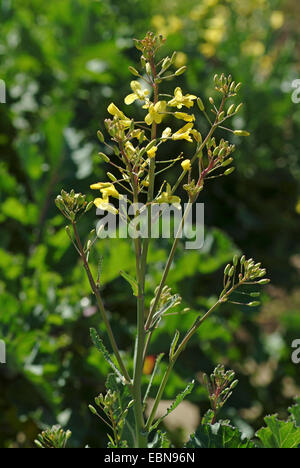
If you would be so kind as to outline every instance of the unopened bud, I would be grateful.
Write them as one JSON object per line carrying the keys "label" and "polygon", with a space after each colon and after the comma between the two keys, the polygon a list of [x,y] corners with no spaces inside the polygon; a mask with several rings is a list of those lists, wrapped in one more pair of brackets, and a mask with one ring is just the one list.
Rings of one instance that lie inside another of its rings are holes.
{"label": "unopened bud", "polygon": [[98,153],[98,154],[102,160],[108,163],[110,160],[108,156],[101,152]]}
{"label": "unopened bud", "polygon": [[139,73],[134,67],[130,66],[128,68],[131,73],[135,76],[140,76]]}
{"label": "unopened bud", "polygon": [[205,109],[205,107],[201,98],[199,96],[197,99],[197,103],[200,110],[200,111],[204,111]]}
{"label": "unopened bud", "polygon": [[104,136],[100,130],[97,131],[97,136],[100,142],[103,143],[104,141]]}
{"label": "unopened bud", "polygon": [[178,76],[184,73],[187,69],[187,68],[188,67],[184,66],[176,70],[175,75],[176,76]]}
{"label": "unopened bud", "polygon": [[225,176],[227,176],[233,173],[235,169],[235,167],[230,167],[232,168],[228,168],[224,173]]}
{"label": "unopened bud", "polygon": [[240,136],[248,136],[251,134],[247,131],[243,130],[235,130],[234,133],[235,135]]}

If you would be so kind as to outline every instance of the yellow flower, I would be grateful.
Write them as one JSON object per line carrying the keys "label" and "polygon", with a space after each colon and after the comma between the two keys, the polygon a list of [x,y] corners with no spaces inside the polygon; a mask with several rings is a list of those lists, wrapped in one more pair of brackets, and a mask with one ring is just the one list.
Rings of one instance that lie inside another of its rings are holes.
{"label": "yellow flower", "polygon": [[[136,138],[136,139],[140,140],[141,134],[142,136],[143,131],[138,129],[136,129],[132,132],[131,136],[132,134],[132,138]],[[147,138],[144,134],[143,138],[143,142],[145,140],[147,140]]]}
{"label": "yellow flower", "polygon": [[172,132],[171,128],[169,127],[168,127],[162,132],[161,139],[162,137],[162,141],[166,141],[167,138],[169,138]]}
{"label": "yellow flower", "polygon": [[180,197],[172,195],[172,192],[170,184],[167,184],[167,188],[165,192],[164,192],[157,198],[155,202],[159,204],[166,203],[170,204],[174,204],[176,208],[181,208],[178,205],[181,201]]}
{"label": "yellow flower", "polygon": [[154,146],[148,151],[147,152],[147,156],[148,154],[149,158],[154,158],[156,154],[158,148],[156,147],[158,146]]}
{"label": "yellow flower", "polygon": [[189,123],[187,124],[172,135],[172,139],[175,140],[185,139],[186,140],[190,142],[192,142],[193,141],[190,135],[191,130],[193,126],[193,123]]}
{"label": "yellow flower", "polygon": [[101,189],[109,187],[112,184],[109,182],[100,182],[90,185],[90,188],[93,190],[101,190]]}
{"label": "yellow flower", "polygon": [[187,160],[182,161],[181,165],[184,171],[189,171],[191,168],[191,163],[189,159],[185,159]]}
{"label": "yellow flower", "polygon": [[107,110],[110,114],[119,118],[120,119],[127,119],[127,118],[123,112],[113,103],[112,103],[108,106]]}
{"label": "yellow flower", "polygon": [[100,182],[90,185],[90,188],[93,190],[100,190],[103,195],[103,197],[104,199],[110,197],[108,196],[113,196],[114,198],[121,199],[123,198],[123,195],[120,195],[118,191],[116,189],[114,185],[110,182]]}
{"label": "yellow flower", "polygon": [[214,56],[216,52],[216,49],[214,45],[213,44],[205,43],[204,43],[199,46],[199,48],[200,52],[205,56],[209,58]]}
{"label": "yellow flower", "polygon": [[270,19],[271,26],[275,29],[278,29],[282,27],[284,23],[284,16],[283,12],[279,10],[276,10],[272,12]]}
{"label": "yellow flower", "polygon": [[125,145],[125,147],[126,153],[129,158],[130,159],[131,159],[135,156],[136,150],[134,146],[133,146],[131,142],[127,141]]}
{"label": "yellow flower", "polygon": [[183,120],[187,122],[192,122],[196,119],[195,118],[193,114],[192,115],[182,112],[175,112],[174,114],[177,119],[179,119]]}
{"label": "yellow flower", "polygon": [[124,100],[125,104],[129,105],[131,104],[138,99],[141,100],[145,100],[148,95],[149,95],[149,91],[146,89],[142,90],[141,85],[138,81],[131,81],[130,86],[133,92],[133,93],[126,96]]}
{"label": "yellow flower", "polygon": [[150,125],[154,122],[158,124],[161,123],[163,116],[164,111],[165,113],[166,107],[166,101],[159,101],[155,104],[151,103],[148,109],[148,113],[145,118],[146,125]]}
{"label": "yellow flower", "polygon": [[120,123],[122,124],[123,128],[128,128],[131,124],[131,120],[127,117],[125,115],[114,103],[111,103],[108,107],[107,109],[110,114],[119,119]]}
{"label": "yellow flower", "polygon": [[104,210],[102,211],[107,211],[115,215],[118,214],[118,210],[111,204],[109,202],[109,198],[107,197],[102,198],[96,198],[94,201],[95,206],[99,209]]}
{"label": "yellow flower", "polygon": [[110,196],[111,196],[118,199],[122,199],[123,197],[123,195],[119,194],[119,193],[113,184],[110,184],[110,186],[106,188],[103,188],[100,190],[103,195],[103,197],[104,199],[109,197]]}
{"label": "yellow flower", "polygon": [[176,68],[179,68],[185,65],[186,65],[187,61],[187,55],[183,52],[177,52],[175,59],[174,64]]}
{"label": "yellow flower", "polygon": [[169,105],[173,107],[178,107],[176,108],[181,109],[183,105],[184,106],[189,108],[193,106],[194,104],[193,100],[197,99],[197,97],[193,95],[188,94],[184,96],[180,87],[177,87],[174,91],[174,98],[168,102],[168,106]]}

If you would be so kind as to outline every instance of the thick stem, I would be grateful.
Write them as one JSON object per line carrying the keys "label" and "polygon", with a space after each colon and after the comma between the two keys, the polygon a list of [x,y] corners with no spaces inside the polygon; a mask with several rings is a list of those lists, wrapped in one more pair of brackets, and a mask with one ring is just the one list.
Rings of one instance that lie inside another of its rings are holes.
{"label": "thick stem", "polygon": [[[155,158],[150,159],[149,178],[149,185],[147,199],[149,204],[148,213],[148,235],[144,242],[142,252],[139,245],[135,242],[136,250],[136,265],[138,288],[137,311],[137,334],[135,350],[133,387],[135,396],[135,402],[136,440],[137,448],[147,447],[147,436],[143,433],[145,430],[141,389],[141,384],[144,360],[145,334],[144,322],[145,324],[144,297],[145,282],[148,248],[151,235],[151,201],[153,200],[155,176]],[[158,100],[158,85],[153,81],[154,97],[154,105]],[[151,140],[156,139],[156,123],[153,122],[151,132]],[[154,57],[151,62],[154,81],[156,76]],[[135,202],[138,202],[138,193],[135,187],[134,193]]]}

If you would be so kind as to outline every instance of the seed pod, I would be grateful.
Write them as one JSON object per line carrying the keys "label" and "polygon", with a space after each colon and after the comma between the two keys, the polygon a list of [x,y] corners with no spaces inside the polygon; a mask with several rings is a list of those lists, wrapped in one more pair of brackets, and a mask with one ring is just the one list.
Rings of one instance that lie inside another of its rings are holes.
{"label": "seed pod", "polygon": [[237,266],[239,258],[238,254],[237,256],[236,254],[233,259],[233,265],[236,266]]}
{"label": "seed pod", "polygon": [[231,266],[232,265],[228,264],[227,265],[224,270],[224,275],[228,275],[228,274],[230,270]]}
{"label": "seed pod", "polygon": [[212,104],[210,105],[214,105],[214,101],[212,97],[209,97],[209,102]]}
{"label": "seed pod", "polygon": [[228,276],[231,277],[233,276],[235,269],[235,268],[236,267],[232,266],[229,271]]}
{"label": "seed pod", "polygon": [[241,103],[237,106],[236,111],[236,113],[240,111],[240,110],[243,106],[243,103]]}
{"label": "seed pod", "polygon": [[256,307],[260,305],[261,304],[260,301],[254,301],[247,304],[249,307]]}

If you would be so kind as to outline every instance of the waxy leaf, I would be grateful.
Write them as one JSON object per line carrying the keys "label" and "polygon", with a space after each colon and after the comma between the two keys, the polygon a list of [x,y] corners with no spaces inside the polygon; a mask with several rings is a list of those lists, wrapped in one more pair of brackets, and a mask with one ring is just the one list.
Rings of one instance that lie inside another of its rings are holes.
{"label": "waxy leaf", "polygon": [[254,444],[248,439],[242,439],[242,436],[238,429],[231,426],[227,424],[215,423],[214,425],[206,424],[200,425],[196,432],[190,436],[189,440],[184,447],[188,448],[254,448]]}
{"label": "waxy leaf", "polygon": [[272,415],[264,418],[267,427],[261,429],[255,434],[260,440],[260,446],[264,448],[299,448],[300,444],[300,427],[296,427],[295,422],[291,421],[281,421],[277,419],[277,415]]}

